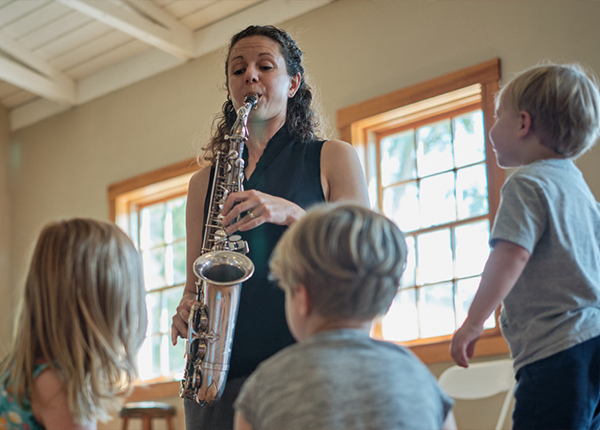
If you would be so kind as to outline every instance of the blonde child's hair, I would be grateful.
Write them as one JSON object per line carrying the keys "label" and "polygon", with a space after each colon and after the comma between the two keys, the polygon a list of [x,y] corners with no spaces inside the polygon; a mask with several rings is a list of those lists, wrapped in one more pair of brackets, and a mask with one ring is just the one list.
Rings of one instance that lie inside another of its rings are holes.
{"label": "blonde child's hair", "polygon": [[24,397],[35,396],[33,372],[35,364],[43,361],[58,374],[64,385],[70,410],[76,424],[105,419],[120,406],[118,395],[128,392],[136,375],[135,356],[145,336],[147,321],[143,275],[140,258],[132,242],[116,225],[89,219],[73,219],[49,224],[41,232],[34,251],[20,304],[11,351],[0,367],[0,375],[10,374],[2,383],[6,386],[17,387],[20,403]]}
{"label": "blonde child's hair", "polygon": [[274,250],[270,263],[271,277],[275,279],[284,290],[294,290],[299,283],[306,287],[315,310],[322,316],[343,319],[372,319],[388,310],[397,292],[400,278],[406,265],[407,247],[402,233],[394,223],[382,215],[353,203],[325,204],[316,206],[284,233]]}
{"label": "blonde child's hair", "polygon": [[598,89],[598,81],[593,73],[587,72],[580,64],[558,64],[548,63],[530,68],[520,73],[496,95],[496,109],[504,102],[518,112],[525,111],[529,113],[532,119],[532,129],[540,138],[543,145],[553,150],[558,154],[567,158],[576,158],[592,147],[600,135],[600,93]]}

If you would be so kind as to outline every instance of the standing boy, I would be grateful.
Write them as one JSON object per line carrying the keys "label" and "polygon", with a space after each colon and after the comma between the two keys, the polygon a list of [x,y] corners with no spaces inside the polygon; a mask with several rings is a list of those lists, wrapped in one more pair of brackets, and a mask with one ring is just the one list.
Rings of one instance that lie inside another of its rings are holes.
{"label": "standing boy", "polygon": [[286,318],[291,331],[299,343],[286,348],[259,366],[246,382],[234,406],[236,411],[235,429],[440,429],[445,421],[453,429],[452,401],[440,388],[428,369],[408,350],[395,344],[374,340],[369,335],[371,323],[375,317],[386,312],[395,297],[406,260],[406,245],[400,230],[387,218],[361,206],[349,204],[323,205],[311,210],[285,233],[275,248],[270,265],[271,272],[285,292]]}
{"label": "standing boy", "polygon": [[489,133],[500,168],[518,167],[502,187],[501,200],[490,238],[492,250],[467,318],[452,340],[451,353],[456,363],[466,368],[487,317],[503,302],[500,326],[510,348],[518,383],[515,390],[514,429],[598,429],[600,425],[600,213],[598,204],[573,160],[595,144],[600,133],[600,96],[597,84],[579,65],[548,65],[533,67],[519,75],[499,92],[496,102],[496,122]]}

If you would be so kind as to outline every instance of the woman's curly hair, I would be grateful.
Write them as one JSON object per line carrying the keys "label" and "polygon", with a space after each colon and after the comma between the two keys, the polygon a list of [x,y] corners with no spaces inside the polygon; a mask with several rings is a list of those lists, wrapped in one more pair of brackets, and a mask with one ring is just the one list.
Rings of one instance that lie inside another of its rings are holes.
{"label": "woman's curly hair", "polygon": [[[304,75],[305,70],[302,64],[302,53],[295,42],[288,33],[274,26],[250,26],[237,33],[231,39],[225,64],[226,80],[225,86],[228,86],[227,72],[230,52],[236,43],[245,38],[255,36],[262,36],[270,38],[279,44],[281,48],[281,53],[285,61],[288,74],[291,78],[300,72],[301,78],[300,85],[295,95],[288,100],[286,118],[286,122],[291,136],[299,140],[309,140],[318,138],[320,118],[316,111],[312,108],[313,94],[312,88],[306,83]],[[216,152],[226,149],[225,135],[229,133],[237,117],[237,113],[229,95],[220,112],[216,117],[213,124],[214,129],[213,134],[207,146],[203,148],[206,152],[205,159],[213,162]]]}

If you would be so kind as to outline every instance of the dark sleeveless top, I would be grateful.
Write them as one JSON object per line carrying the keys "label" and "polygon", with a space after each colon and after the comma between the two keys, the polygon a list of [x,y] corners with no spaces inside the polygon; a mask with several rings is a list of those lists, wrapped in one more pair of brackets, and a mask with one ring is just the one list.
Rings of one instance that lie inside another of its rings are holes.
{"label": "dark sleeveless top", "polygon": [[[268,261],[271,253],[279,239],[287,227],[268,223],[246,232],[239,233],[248,243],[250,249],[248,255],[255,265],[254,275],[242,285],[241,294],[232,350],[228,379],[250,375],[259,363],[294,342],[286,323],[284,307],[284,292],[274,283],[268,280]],[[324,141],[296,141],[290,135],[285,124],[269,142],[249,179],[244,179],[244,190],[253,189],[291,201],[306,210],[312,205],[325,201],[321,182],[320,161],[321,151]],[[208,192],[204,210],[206,219],[208,211]],[[243,158],[247,164],[247,151],[244,151]]]}

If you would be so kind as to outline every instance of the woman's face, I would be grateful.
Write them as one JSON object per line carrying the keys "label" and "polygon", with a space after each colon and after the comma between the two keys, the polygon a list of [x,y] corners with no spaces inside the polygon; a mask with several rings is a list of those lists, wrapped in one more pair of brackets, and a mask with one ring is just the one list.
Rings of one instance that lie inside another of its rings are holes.
{"label": "woman's face", "polygon": [[288,98],[294,95],[298,88],[300,81],[300,74],[290,78],[279,44],[270,38],[262,36],[252,36],[240,40],[231,49],[228,61],[228,90],[236,112],[243,104],[244,97],[250,92],[255,92],[260,96],[256,109],[250,114],[249,121],[279,119],[285,121]]}

